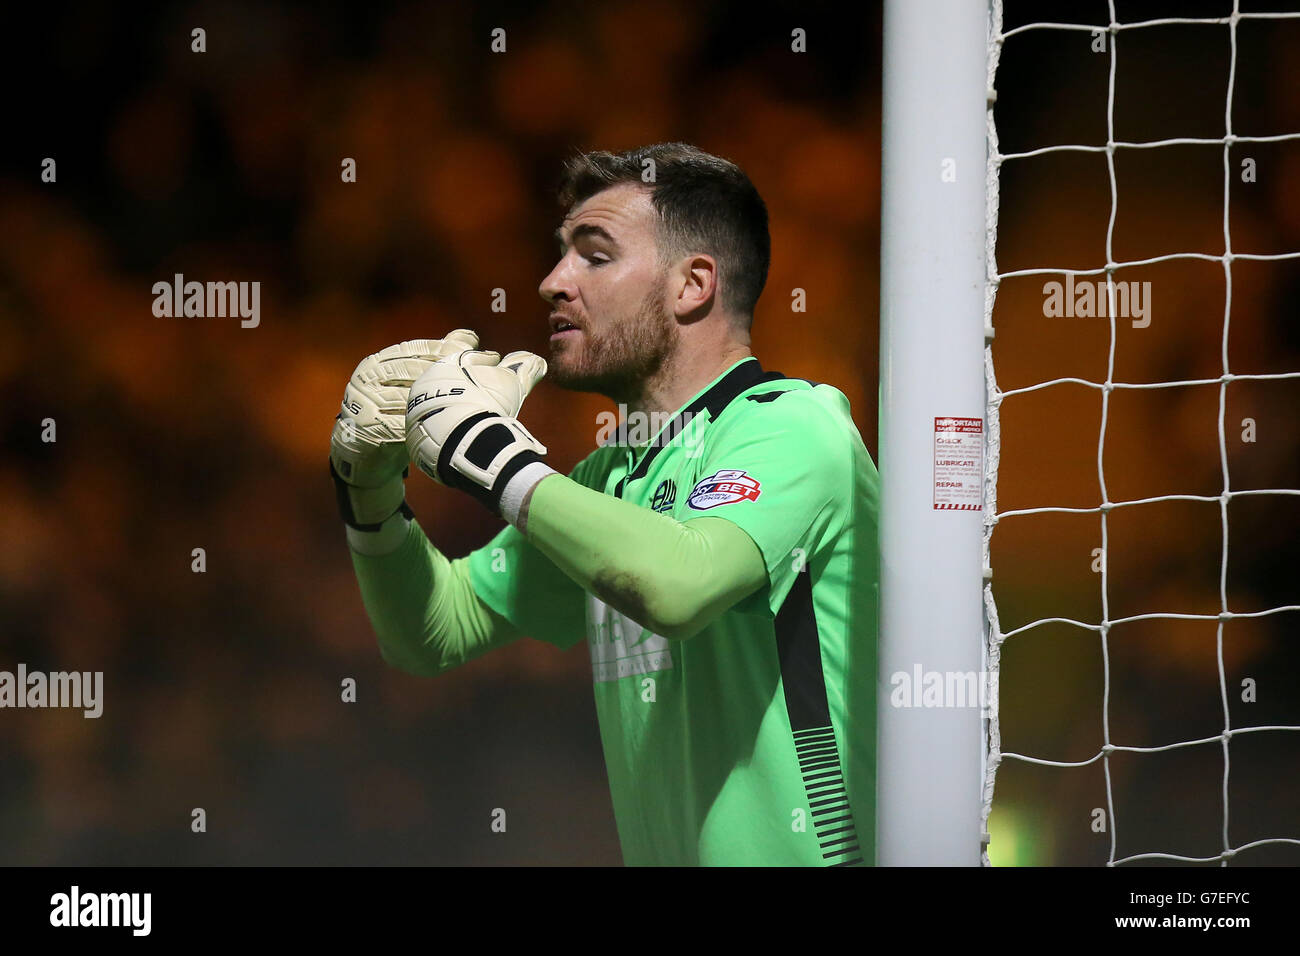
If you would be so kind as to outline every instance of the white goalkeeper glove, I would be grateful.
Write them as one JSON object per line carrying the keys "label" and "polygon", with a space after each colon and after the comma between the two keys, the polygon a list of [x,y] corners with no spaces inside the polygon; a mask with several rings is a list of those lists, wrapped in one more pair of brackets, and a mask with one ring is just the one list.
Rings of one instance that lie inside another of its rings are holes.
{"label": "white goalkeeper glove", "polygon": [[364,359],[356,368],[346,388],[331,438],[330,472],[334,481],[340,513],[349,528],[349,541],[356,543],[354,532],[372,533],[380,531],[386,521],[401,510],[407,520],[412,516],[405,504],[403,479],[410,464],[405,442],[405,412],[410,385],[438,359],[478,345],[478,335],[471,330],[457,329],[441,340],[412,340],[391,346]]}
{"label": "white goalkeeper glove", "polygon": [[463,490],[512,523],[516,523],[525,494],[539,479],[554,472],[541,460],[546,450],[516,418],[528,391],[547,373],[546,361],[531,352],[515,351],[501,358],[500,353],[465,349],[432,364],[411,387],[406,416],[406,439],[411,461],[422,471],[443,485]]}

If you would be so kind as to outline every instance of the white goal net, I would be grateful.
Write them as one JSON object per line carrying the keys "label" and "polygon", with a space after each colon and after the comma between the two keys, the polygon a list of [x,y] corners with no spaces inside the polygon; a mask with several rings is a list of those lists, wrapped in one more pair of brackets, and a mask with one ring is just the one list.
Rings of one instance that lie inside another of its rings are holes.
{"label": "white goal net", "polygon": [[[1300,568],[1276,568],[1270,545],[1300,532],[1294,420],[1300,410],[1300,371],[1275,366],[1296,356],[1271,345],[1264,323],[1300,322],[1275,289],[1299,291],[1296,233],[1268,227],[1266,196],[1295,195],[1300,183],[1280,185],[1276,179],[1300,174],[1300,121],[1287,129],[1242,128],[1243,32],[1253,55],[1282,55],[1270,32],[1300,26],[1300,11],[1250,10],[1242,0],[1224,0],[1222,16],[1141,18],[1142,4],[1095,3],[1095,19],[1086,22],[1024,22],[1004,29],[1002,0],[991,3],[988,52],[986,374],[987,389],[984,519],[986,667],[995,692],[985,723],[984,830],[992,835],[982,862],[991,863],[1079,861],[1081,853],[1043,857],[1029,849],[1060,826],[1025,810],[1024,791],[1069,808],[1079,842],[1110,866],[1137,862],[1224,865],[1247,849],[1271,848],[1269,860],[1300,860],[1300,804],[1295,803],[1300,673],[1277,669],[1277,642],[1289,640],[1294,663],[1300,604],[1292,603],[1274,587],[1252,586],[1243,568],[1259,568],[1290,585],[1290,601],[1300,601]],[[1048,44],[1092,58],[1098,79],[1104,72],[1104,115],[1037,122],[1005,114],[1033,107],[1033,93],[1000,88],[1003,59],[1016,45]],[[1221,129],[1165,136],[1183,108],[1172,91],[1145,85],[1140,67],[1184,41],[1222,52],[1198,61],[1192,69],[1227,95],[1217,101]],[[1021,195],[1043,196],[1045,182],[1100,208],[1019,217],[1014,236],[999,236],[999,213]],[[1249,785],[1266,791],[1235,813],[1234,756],[1269,734],[1272,748],[1249,753]],[[1065,597],[1047,580],[1059,568],[1075,568],[1096,590],[1096,606]],[[1099,702],[1072,717],[1053,710],[1053,701],[1070,696],[1065,684],[1088,687]],[[1000,537],[1037,556],[1029,577],[999,562]],[[1019,128],[1061,139],[1000,146],[998,125],[1017,119]],[[1134,116],[1158,119],[1156,136],[1134,135]],[[1196,224],[1197,210],[1214,203],[1222,223]],[[1196,194],[1178,198],[1185,183],[1163,169],[1207,185]],[[1172,781],[1143,795],[1152,773],[1172,774]],[[1007,727],[1008,707],[1024,706],[1016,734]],[[1293,49],[1290,72],[1275,75],[1275,83],[1296,85]],[[1132,100],[1168,96],[1139,113]],[[1197,693],[1217,681],[1217,701]],[[1044,773],[1053,782],[1035,786],[1030,775]],[[1040,231],[1071,234],[1054,243]]]}

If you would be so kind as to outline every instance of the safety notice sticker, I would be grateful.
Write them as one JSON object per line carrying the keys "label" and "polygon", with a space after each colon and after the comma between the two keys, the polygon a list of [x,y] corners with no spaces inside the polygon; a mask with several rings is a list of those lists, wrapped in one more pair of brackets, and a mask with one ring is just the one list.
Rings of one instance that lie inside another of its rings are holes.
{"label": "safety notice sticker", "polygon": [[983,486],[983,420],[979,418],[951,417],[935,417],[934,424],[933,508],[937,510],[958,510],[975,511],[982,510]]}

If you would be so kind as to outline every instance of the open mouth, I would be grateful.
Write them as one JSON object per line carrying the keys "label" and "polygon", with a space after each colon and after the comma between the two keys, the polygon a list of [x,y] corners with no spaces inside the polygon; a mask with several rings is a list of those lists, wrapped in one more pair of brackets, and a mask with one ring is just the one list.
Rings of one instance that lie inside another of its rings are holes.
{"label": "open mouth", "polygon": [[580,331],[577,326],[557,315],[553,314],[550,318],[550,325],[552,333],[551,338],[553,340],[559,337],[568,336]]}

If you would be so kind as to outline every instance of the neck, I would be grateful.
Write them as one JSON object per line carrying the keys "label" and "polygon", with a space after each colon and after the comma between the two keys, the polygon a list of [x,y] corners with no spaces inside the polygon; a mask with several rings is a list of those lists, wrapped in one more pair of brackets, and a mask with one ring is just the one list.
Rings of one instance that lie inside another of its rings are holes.
{"label": "neck", "polygon": [[733,365],[753,354],[748,344],[730,343],[721,352],[680,349],[664,362],[658,371],[644,382],[639,394],[625,401],[629,412],[637,412],[648,415],[673,413]]}

